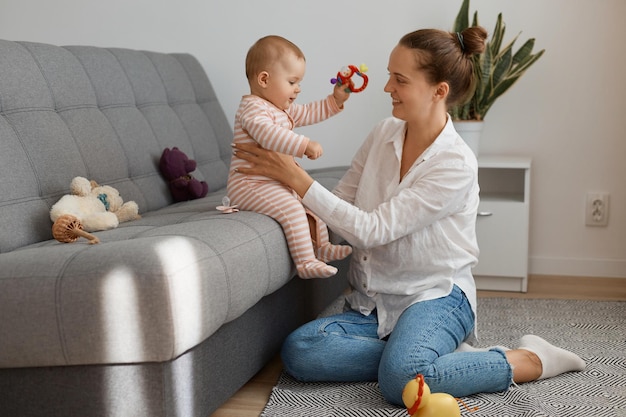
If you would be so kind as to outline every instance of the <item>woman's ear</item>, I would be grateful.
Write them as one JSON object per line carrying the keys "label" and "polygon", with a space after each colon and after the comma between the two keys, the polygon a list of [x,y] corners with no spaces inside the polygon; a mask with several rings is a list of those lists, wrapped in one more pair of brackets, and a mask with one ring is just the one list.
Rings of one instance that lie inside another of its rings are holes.
{"label": "woman's ear", "polygon": [[437,85],[434,96],[435,100],[441,100],[445,101],[449,92],[449,84],[446,82],[442,82]]}
{"label": "woman's ear", "polygon": [[270,74],[266,71],[261,71],[257,76],[257,81],[258,85],[262,88],[266,88],[268,83],[269,75]]}

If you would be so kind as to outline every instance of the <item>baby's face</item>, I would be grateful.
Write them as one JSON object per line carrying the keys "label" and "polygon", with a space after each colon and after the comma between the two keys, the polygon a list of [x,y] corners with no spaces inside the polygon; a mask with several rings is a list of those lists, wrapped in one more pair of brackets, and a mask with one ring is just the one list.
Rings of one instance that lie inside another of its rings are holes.
{"label": "baby's face", "polygon": [[305,60],[298,57],[294,54],[289,53],[282,57],[280,61],[274,64],[269,72],[267,88],[265,91],[265,98],[271,102],[277,107],[285,111],[296,99],[301,90],[300,83],[304,76],[306,67]]}

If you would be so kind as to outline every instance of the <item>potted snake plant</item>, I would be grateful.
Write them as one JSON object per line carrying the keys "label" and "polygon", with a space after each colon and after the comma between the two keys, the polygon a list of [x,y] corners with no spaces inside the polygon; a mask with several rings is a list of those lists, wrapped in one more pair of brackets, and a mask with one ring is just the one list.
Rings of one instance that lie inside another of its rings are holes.
{"label": "potted snake plant", "polygon": [[[519,38],[519,34],[508,43],[503,45],[505,26],[501,12],[497,18],[495,26],[490,39],[487,40],[484,53],[473,55],[476,83],[476,90],[466,103],[449,109],[452,118],[456,129],[467,142],[477,155],[478,151],[478,143],[485,116],[496,100],[512,86],[544,53],[543,49],[536,53],[532,53],[535,42],[534,38],[528,39],[517,51],[513,51],[515,41]],[[461,7],[454,23],[454,32],[461,32],[469,26],[469,0],[463,0]],[[473,14],[472,26],[478,25],[478,11]]]}

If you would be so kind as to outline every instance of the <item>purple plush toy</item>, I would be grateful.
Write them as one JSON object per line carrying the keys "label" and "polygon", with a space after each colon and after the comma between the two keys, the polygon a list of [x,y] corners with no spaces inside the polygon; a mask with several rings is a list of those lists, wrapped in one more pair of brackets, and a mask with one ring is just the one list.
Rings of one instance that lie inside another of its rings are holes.
{"label": "purple plush toy", "polygon": [[162,174],[167,181],[171,193],[175,201],[183,201],[195,199],[203,197],[208,193],[208,184],[204,181],[199,181],[189,174],[196,169],[196,161],[188,158],[186,154],[175,147],[171,149],[165,148],[160,160],[159,167]]}

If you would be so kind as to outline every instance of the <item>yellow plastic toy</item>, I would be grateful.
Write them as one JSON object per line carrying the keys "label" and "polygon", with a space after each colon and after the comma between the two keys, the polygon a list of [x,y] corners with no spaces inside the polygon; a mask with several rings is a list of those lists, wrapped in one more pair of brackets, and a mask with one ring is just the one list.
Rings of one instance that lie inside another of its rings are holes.
{"label": "yellow plastic toy", "polygon": [[423,375],[419,374],[413,379],[406,384],[402,393],[402,399],[407,409],[408,414],[412,417],[461,417],[459,405],[456,398],[446,393],[431,393],[429,387],[424,381]]}

